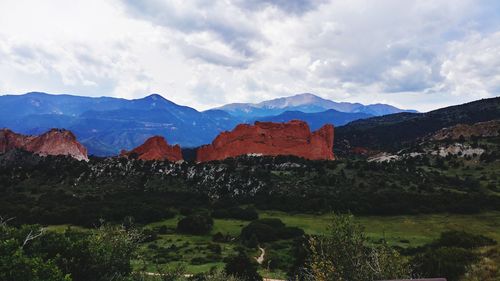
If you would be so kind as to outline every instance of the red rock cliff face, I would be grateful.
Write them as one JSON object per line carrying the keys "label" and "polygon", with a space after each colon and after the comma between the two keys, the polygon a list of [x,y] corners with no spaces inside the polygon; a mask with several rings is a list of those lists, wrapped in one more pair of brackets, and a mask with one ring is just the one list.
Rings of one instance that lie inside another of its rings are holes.
{"label": "red rock cliff face", "polygon": [[197,151],[197,161],[202,162],[216,160],[221,160],[230,157],[248,154],[258,154],[274,156],[279,155],[293,155],[313,160],[332,160],[335,158],[333,152],[334,129],[333,125],[326,125],[316,131],[311,133],[309,126],[305,122],[296,120],[285,123],[257,122],[253,125],[243,124],[238,125],[233,131],[221,133],[211,144],[200,147]]}
{"label": "red rock cliff face", "polygon": [[122,151],[120,155],[122,157],[132,157],[133,155],[139,159],[144,160],[166,160],[174,162],[181,160],[183,160],[181,149],[179,145],[170,146],[163,137],[159,136],[155,136],[146,140],[145,143],[137,147],[130,151]]}
{"label": "red rock cliff face", "polygon": [[0,131],[0,154],[16,148],[23,149],[43,156],[52,155],[68,155],[78,160],[83,160],[88,161],[87,151],[85,147],[79,143],[73,133],[69,131],[60,129],[53,129],[39,136],[27,136],[15,133],[7,128]]}

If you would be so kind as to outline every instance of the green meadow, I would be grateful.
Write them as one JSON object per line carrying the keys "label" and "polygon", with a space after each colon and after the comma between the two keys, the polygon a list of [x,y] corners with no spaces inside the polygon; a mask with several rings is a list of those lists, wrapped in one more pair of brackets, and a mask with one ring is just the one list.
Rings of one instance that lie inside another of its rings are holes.
{"label": "green meadow", "polygon": [[[230,219],[214,219],[213,229],[209,235],[187,235],[175,233],[175,228],[180,217],[177,217],[145,225],[145,229],[157,229],[163,226],[170,230],[168,234],[159,234],[155,240],[141,244],[138,259],[133,262],[135,270],[151,272],[156,272],[158,269],[172,267],[182,263],[185,267],[187,272],[193,274],[207,271],[214,267],[224,267],[223,259],[237,254],[237,248],[241,247],[237,240],[242,228],[250,222]],[[365,228],[365,232],[372,242],[377,243],[383,238],[391,245],[405,248],[420,246],[437,239],[441,232],[448,230],[461,230],[490,237],[500,242],[500,212],[488,212],[479,214],[468,215],[452,214],[439,214],[388,216],[360,216],[355,218]],[[288,226],[294,226],[302,228],[307,234],[318,235],[328,235],[328,227],[330,222],[331,214],[292,214],[274,211],[259,211],[260,218],[279,218]],[[260,270],[262,275],[267,277],[282,278],[285,273],[281,271],[268,271],[264,267]],[[212,235],[220,233],[228,237],[228,241],[222,243],[212,241]],[[63,231],[68,225],[47,226],[50,231]],[[263,244],[264,249],[272,249],[276,253],[276,244]],[[289,248],[283,247],[283,255],[289,255]],[[256,250],[252,255],[257,256],[261,253]],[[282,244],[286,244],[286,240]]]}

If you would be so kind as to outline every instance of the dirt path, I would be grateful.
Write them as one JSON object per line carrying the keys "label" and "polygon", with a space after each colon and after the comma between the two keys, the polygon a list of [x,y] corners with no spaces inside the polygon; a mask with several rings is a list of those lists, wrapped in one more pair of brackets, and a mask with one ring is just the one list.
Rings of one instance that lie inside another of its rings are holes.
{"label": "dirt path", "polygon": [[[259,246],[258,245],[258,249],[262,252],[261,253],[259,257],[254,257],[257,262],[257,263],[261,264],[264,262],[265,256],[265,249]],[[286,281],[284,280],[276,279],[264,278],[262,279],[265,281]],[[145,272],[143,272],[147,275],[160,275],[159,273]],[[191,277],[194,275],[189,274],[185,274],[185,277]]]}
{"label": "dirt path", "polygon": [[264,260],[265,256],[265,249],[259,246],[258,247],[261,252],[261,255],[259,257],[255,257],[256,260],[258,264],[262,264]]}

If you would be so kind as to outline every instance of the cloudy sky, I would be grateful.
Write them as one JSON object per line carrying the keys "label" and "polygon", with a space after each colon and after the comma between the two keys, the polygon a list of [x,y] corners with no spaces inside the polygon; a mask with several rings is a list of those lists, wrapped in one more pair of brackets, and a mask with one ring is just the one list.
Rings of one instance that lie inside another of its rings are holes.
{"label": "cloudy sky", "polygon": [[462,0],[376,0],[161,0],[0,0],[0,94],[19,94],[31,91],[131,98],[138,98],[156,92],[177,103],[192,106],[200,110],[232,102],[256,102],[266,99],[307,92],[337,101],[372,103],[381,102],[424,111],[448,105],[500,95],[500,2],[495,0],[474,1]]}

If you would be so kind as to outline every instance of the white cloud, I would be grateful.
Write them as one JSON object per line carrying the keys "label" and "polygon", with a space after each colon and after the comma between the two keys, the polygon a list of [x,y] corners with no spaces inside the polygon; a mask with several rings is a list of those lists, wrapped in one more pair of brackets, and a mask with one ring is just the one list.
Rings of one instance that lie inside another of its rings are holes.
{"label": "white cloud", "polygon": [[472,34],[464,40],[450,43],[446,53],[446,57],[443,61],[441,70],[441,74],[444,78],[441,88],[446,91],[455,96],[464,96],[476,98],[482,98],[500,94],[500,31],[495,33],[486,35]]}
{"label": "white cloud", "polygon": [[175,102],[203,109],[229,102],[251,102],[303,92],[312,92],[330,99],[368,103],[385,102],[403,107],[424,110],[500,94],[500,49],[500,5],[490,0],[474,1],[386,0],[380,1],[296,0],[292,1],[272,0],[246,1],[208,0],[149,0],[141,1],[115,0],[40,1],[30,0],[2,0],[0,4],[0,93],[23,93],[31,90],[99,96],[108,95],[130,98],[141,97],[153,92],[160,93]]}

